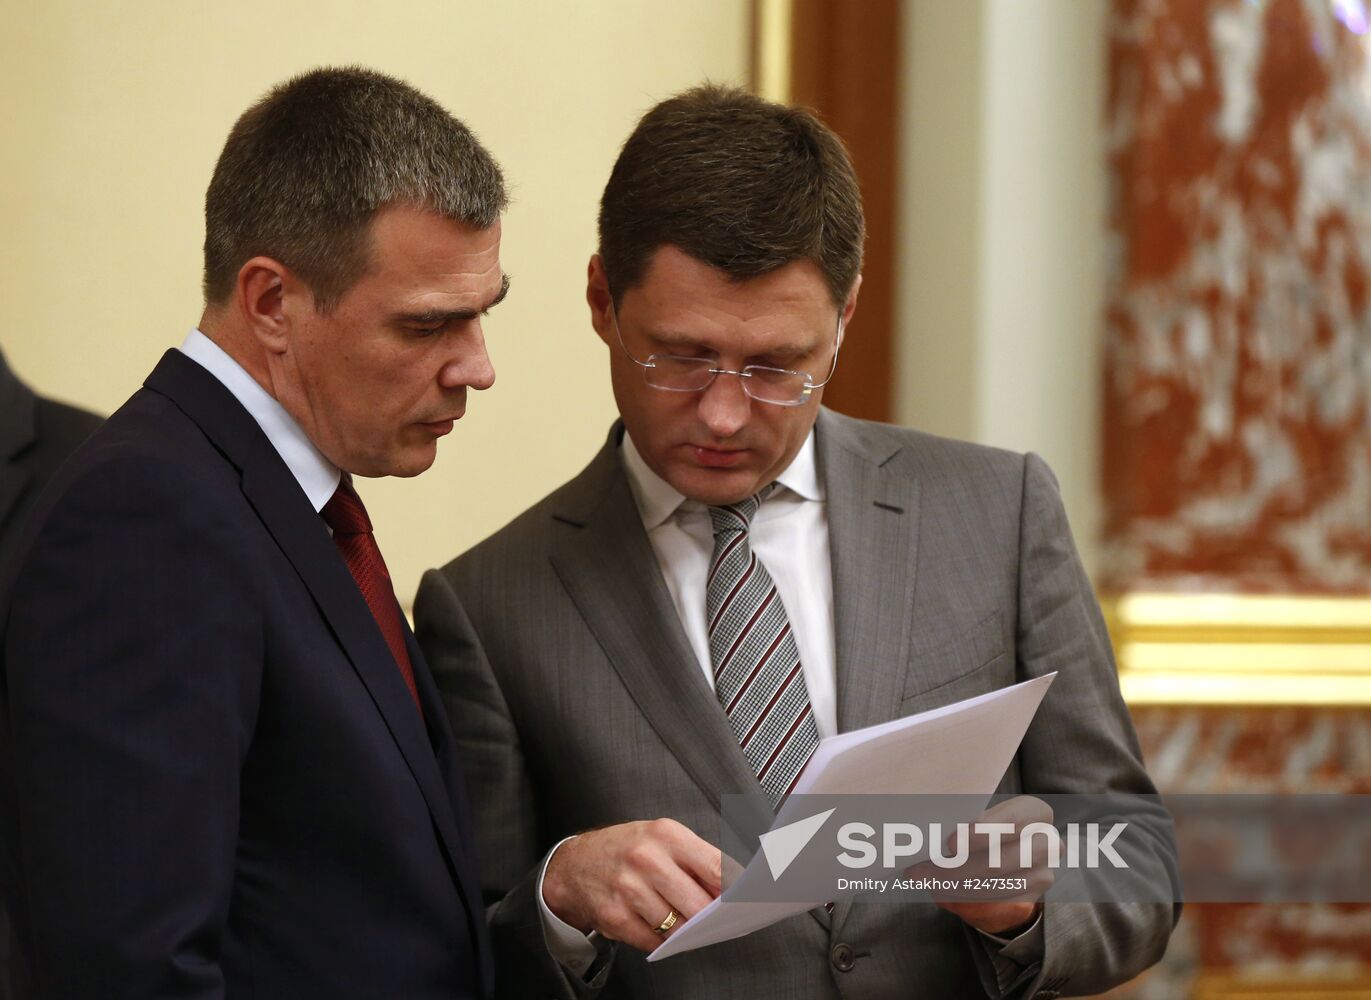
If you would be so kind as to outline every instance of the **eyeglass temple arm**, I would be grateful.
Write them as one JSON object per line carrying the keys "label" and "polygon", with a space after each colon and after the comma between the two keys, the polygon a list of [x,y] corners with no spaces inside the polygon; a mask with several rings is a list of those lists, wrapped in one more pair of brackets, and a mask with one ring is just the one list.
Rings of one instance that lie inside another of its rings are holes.
{"label": "eyeglass temple arm", "polygon": [[621,349],[626,356],[637,365],[645,369],[655,369],[657,365],[651,361],[644,362],[640,360],[630,352],[623,340],[621,330],[617,321],[617,312],[611,293],[609,304],[609,312]]}
{"label": "eyeglass temple arm", "polygon": [[821,383],[806,383],[806,389],[810,390],[822,388],[834,377],[839,353],[843,339],[844,325],[842,311],[840,310],[836,326],[835,351],[829,373]]}

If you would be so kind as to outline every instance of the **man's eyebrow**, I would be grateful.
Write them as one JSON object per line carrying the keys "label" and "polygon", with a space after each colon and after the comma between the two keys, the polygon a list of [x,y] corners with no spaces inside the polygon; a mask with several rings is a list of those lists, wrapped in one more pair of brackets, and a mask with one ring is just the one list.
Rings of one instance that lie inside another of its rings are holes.
{"label": "man's eyebrow", "polygon": [[669,329],[651,329],[646,332],[655,341],[665,347],[688,347],[693,348],[703,346],[700,339],[685,333]]}
{"label": "man's eyebrow", "polygon": [[493,299],[482,309],[482,313],[486,313],[495,306],[502,302],[509,292],[511,281],[509,274],[502,272],[501,287]]}
{"label": "man's eyebrow", "polygon": [[443,310],[439,309],[408,311],[397,314],[396,320],[403,323],[424,326],[429,326],[452,321],[469,321],[487,313],[504,299],[508,293],[511,282],[508,274],[503,274],[500,288],[494,297],[485,305],[478,309]]}
{"label": "man's eyebrow", "polygon": [[[703,349],[711,353],[718,353],[701,339],[686,333],[668,328],[647,330],[649,337],[657,344],[669,350],[692,349]],[[762,356],[781,364],[789,363],[813,353],[815,347],[792,344],[779,345]]]}

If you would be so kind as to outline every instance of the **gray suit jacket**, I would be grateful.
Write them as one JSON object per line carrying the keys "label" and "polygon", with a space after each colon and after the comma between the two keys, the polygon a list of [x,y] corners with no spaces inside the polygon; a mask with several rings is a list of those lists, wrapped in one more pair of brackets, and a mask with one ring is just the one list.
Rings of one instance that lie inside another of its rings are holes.
{"label": "gray suit jacket", "polygon": [[[546,954],[533,892],[538,863],[558,839],[590,827],[670,816],[714,843],[720,838],[720,796],[758,787],[679,623],[618,458],[619,425],[584,472],[474,549],[423,579],[415,608],[417,633],[445,697],[466,762],[503,996],[525,998],[583,991]],[[1105,626],[1071,540],[1055,482],[1041,460],[821,412],[817,425],[818,468],[827,492],[833,579],[839,729],[849,731],[959,700],[1055,670],[1060,672],[1000,789],[1009,792],[1152,792],[1119,690]],[[1042,948],[1018,974],[998,977],[984,945],[958,918],[928,904],[846,904],[791,918],[745,938],[648,965],[641,954],[620,947],[604,987],[604,997],[745,998],[1045,997],[1096,992],[1128,978],[1161,957],[1174,921],[1170,905],[1048,906]],[[1157,835],[1158,866],[1163,867],[1171,849],[1165,829]]]}

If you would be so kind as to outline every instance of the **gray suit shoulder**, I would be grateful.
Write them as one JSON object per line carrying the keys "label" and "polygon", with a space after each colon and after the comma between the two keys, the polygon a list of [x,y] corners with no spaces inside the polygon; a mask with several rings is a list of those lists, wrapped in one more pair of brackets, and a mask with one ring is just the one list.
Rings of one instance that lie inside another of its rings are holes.
{"label": "gray suit shoulder", "polygon": [[821,433],[827,431],[835,437],[839,446],[865,452],[869,457],[888,468],[900,471],[928,485],[942,482],[995,484],[1018,491],[1022,484],[1027,456],[1010,450],[941,436],[901,426],[854,418],[825,410],[820,425]]}
{"label": "gray suit shoulder", "polygon": [[[817,433],[830,439],[819,448],[830,446],[849,449],[870,461],[918,480],[926,490],[947,490],[961,497],[975,497],[972,507],[982,507],[991,497],[1016,509],[1023,485],[1025,456],[1012,451],[942,437],[903,427],[854,418],[822,409]],[[454,586],[464,581],[474,585],[486,574],[506,572],[526,572],[532,560],[545,561],[560,532],[589,512],[622,477],[613,431],[610,440],[581,472],[482,541],[444,565],[440,571]]]}

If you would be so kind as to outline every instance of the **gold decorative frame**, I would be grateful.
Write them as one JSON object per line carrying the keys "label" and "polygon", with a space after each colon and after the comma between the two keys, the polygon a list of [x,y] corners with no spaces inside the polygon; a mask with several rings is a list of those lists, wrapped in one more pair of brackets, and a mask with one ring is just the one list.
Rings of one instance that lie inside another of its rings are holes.
{"label": "gold decorative frame", "polygon": [[1327,976],[1307,978],[1280,976],[1258,978],[1254,975],[1202,973],[1195,982],[1192,994],[1193,1000],[1332,1000],[1355,997],[1364,998],[1371,995],[1371,980],[1364,976],[1344,978]]}
{"label": "gold decorative frame", "polygon": [[1102,603],[1118,659],[1121,686],[1126,700],[1134,704],[1371,705],[1371,597],[1327,597],[1260,595],[1133,593],[1105,598]]}
{"label": "gold decorative frame", "polygon": [[772,101],[786,103],[790,100],[791,80],[791,40],[793,9],[793,0],[753,0],[752,11],[753,38],[752,43],[752,62],[753,90],[759,96]]}

